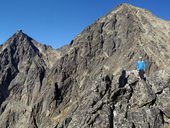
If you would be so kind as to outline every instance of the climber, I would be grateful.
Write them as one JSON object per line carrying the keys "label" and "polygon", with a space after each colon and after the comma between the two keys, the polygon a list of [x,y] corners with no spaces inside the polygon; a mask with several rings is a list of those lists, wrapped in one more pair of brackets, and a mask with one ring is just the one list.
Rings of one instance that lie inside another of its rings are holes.
{"label": "climber", "polygon": [[146,80],[145,75],[145,63],[143,59],[141,58],[143,57],[139,57],[139,59],[137,63],[137,68],[139,76],[141,79]]}

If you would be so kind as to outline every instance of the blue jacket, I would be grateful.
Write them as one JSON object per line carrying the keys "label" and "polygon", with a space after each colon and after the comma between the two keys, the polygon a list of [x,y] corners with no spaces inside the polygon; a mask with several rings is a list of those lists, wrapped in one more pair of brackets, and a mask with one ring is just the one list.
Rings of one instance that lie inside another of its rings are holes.
{"label": "blue jacket", "polygon": [[138,72],[140,70],[145,70],[145,62],[142,60],[141,62],[140,59],[137,63],[137,68]]}

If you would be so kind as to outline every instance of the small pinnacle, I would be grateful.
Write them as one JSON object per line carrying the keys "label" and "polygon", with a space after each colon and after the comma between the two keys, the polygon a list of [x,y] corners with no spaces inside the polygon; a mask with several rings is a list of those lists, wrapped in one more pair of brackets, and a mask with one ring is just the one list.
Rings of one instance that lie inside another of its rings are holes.
{"label": "small pinnacle", "polygon": [[22,33],[22,29],[18,29],[20,30],[17,30],[16,34],[21,33]]}

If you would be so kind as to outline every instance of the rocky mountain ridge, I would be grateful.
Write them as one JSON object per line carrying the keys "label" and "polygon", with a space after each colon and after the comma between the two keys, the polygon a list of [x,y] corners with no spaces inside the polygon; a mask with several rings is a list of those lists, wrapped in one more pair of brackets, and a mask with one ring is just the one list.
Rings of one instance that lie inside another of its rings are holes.
{"label": "rocky mountain ridge", "polygon": [[[143,9],[127,4],[122,4],[112,11],[99,19],[94,23],[88,27],[74,39],[72,40],[70,44],[60,49],[55,50],[48,46],[42,45],[21,31],[16,32],[12,37],[8,39],[6,43],[0,46],[0,93],[0,128],[91,128],[166,128],[170,127],[170,76],[169,72],[170,56],[170,22],[159,19],[149,12]],[[128,76],[126,85],[120,88],[119,81],[122,69],[126,69],[127,72],[136,69],[136,62],[140,56],[143,56],[147,64],[146,75],[147,73],[147,81],[139,80],[133,73]]]}

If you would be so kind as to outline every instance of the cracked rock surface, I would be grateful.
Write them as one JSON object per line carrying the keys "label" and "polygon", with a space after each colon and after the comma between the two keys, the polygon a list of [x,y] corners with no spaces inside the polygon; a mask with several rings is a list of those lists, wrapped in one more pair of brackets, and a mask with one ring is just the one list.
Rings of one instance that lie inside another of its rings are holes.
{"label": "cracked rock surface", "polygon": [[[101,17],[94,23],[88,27],[67,45],[61,48],[56,50],[48,46],[39,43],[21,31],[17,32],[2,45],[0,47],[0,128],[170,128],[170,70],[169,66],[170,62],[170,22],[162,20],[158,18],[146,10],[126,4],[122,4],[105,16]],[[146,73],[146,81],[138,79],[135,73],[136,65],[139,56],[143,56],[147,64]],[[126,81],[121,82],[121,73],[122,69],[127,70]],[[120,83],[125,85],[120,87]]]}

